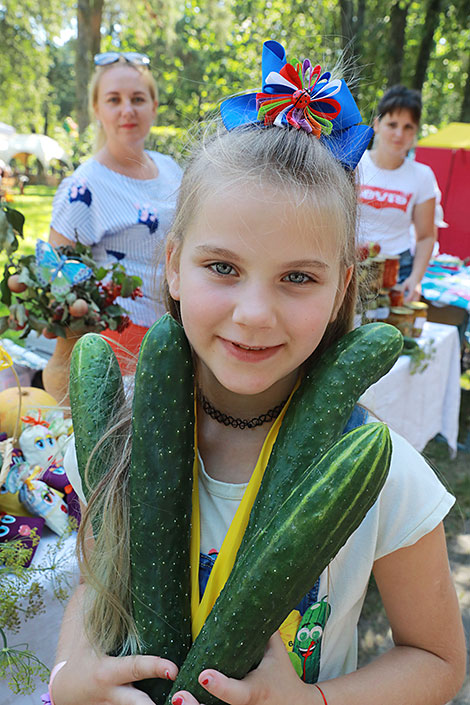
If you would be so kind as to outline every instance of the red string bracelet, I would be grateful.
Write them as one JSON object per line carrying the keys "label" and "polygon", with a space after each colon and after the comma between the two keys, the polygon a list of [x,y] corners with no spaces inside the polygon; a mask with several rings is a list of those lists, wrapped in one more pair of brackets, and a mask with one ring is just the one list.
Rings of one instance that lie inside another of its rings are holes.
{"label": "red string bracelet", "polygon": [[314,684],[314,686],[320,693],[322,697],[324,704],[324,705],[328,705],[325,695],[322,690],[318,685]]}

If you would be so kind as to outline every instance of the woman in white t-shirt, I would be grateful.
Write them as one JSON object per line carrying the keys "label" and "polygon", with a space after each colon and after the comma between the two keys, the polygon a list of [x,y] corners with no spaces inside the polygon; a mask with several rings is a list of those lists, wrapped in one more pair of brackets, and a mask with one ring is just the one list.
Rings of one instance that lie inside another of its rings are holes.
{"label": "woman in white t-shirt", "polygon": [[[401,86],[394,86],[384,95],[379,104],[379,115],[374,119],[375,142],[372,150],[365,152],[359,165],[360,191],[361,204],[358,237],[360,242],[374,241],[380,244],[382,253],[386,255],[400,255],[400,269],[399,280],[405,293],[405,301],[418,300],[420,295],[420,284],[432,253],[435,240],[434,223],[435,195],[434,191],[435,177],[430,167],[406,158],[415,140],[421,115],[421,98],[419,93]],[[416,235],[416,248],[414,257],[411,253],[410,227],[413,223]]]}
{"label": "woman in white t-shirt", "polygon": [[[158,102],[157,87],[149,68],[149,59],[145,54],[109,52],[95,56],[96,68],[90,86],[90,104],[98,123],[97,153],[61,183],[54,200],[49,242],[56,246],[73,244],[78,240],[91,248],[95,260],[104,266],[118,261],[123,264],[128,275],[138,275],[142,280],[142,298],[116,300],[129,314],[132,323],[121,332],[106,330],[103,334],[119,343],[115,349],[124,372],[129,368],[147,330],[163,313],[159,287],[163,263],[159,263],[159,249],[163,247],[173,216],[182,170],[171,157],[144,149],[144,142],[155,119]],[[43,376],[44,384],[52,394],[61,394],[57,387],[57,369],[47,366]],[[64,345],[64,356],[69,354],[65,343],[58,341],[58,346]],[[60,355],[57,363],[63,368]]]}

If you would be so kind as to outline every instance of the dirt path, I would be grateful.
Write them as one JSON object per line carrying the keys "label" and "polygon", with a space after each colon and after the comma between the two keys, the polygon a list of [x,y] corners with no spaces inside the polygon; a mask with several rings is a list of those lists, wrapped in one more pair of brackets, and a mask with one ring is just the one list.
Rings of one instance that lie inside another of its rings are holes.
{"label": "dirt path", "polygon": [[[448,543],[448,549],[452,572],[462,613],[467,641],[467,677],[463,687],[459,693],[448,705],[470,705],[470,520],[464,528],[465,533],[456,534]],[[388,650],[392,645],[389,627],[375,586],[371,586],[368,593],[359,626],[359,665],[364,665],[382,652]]]}

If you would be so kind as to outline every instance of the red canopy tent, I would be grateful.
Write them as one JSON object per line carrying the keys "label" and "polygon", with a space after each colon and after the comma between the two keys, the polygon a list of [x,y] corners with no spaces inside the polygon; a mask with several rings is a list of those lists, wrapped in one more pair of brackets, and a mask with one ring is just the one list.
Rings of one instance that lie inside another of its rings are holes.
{"label": "red canopy tent", "polygon": [[439,242],[440,252],[457,256],[463,258],[470,256],[470,123],[450,123],[448,126],[429,136],[420,140],[416,148],[416,160],[429,165],[433,170],[442,193],[442,203],[445,221],[449,224],[448,228],[439,230]]}

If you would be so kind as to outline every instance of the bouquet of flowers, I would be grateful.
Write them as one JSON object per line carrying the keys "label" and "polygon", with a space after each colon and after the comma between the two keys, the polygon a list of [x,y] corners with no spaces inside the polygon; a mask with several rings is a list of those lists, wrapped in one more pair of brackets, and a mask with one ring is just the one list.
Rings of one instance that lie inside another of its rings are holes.
{"label": "bouquet of flowers", "polygon": [[88,331],[100,332],[106,329],[122,331],[131,323],[125,311],[116,301],[117,297],[134,299],[142,295],[140,277],[128,276],[123,265],[117,262],[108,267],[100,266],[94,260],[90,249],[77,240],[76,247],[64,246],[54,248],[47,242],[38,239],[36,246],[36,254],[15,256],[22,225],[17,212],[4,208],[0,213],[0,248],[7,252],[8,257],[0,284],[0,336],[6,329],[23,330],[21,337],[25,337],[32,329],[49,337],[65,337],[68,329],[77,334]]}

